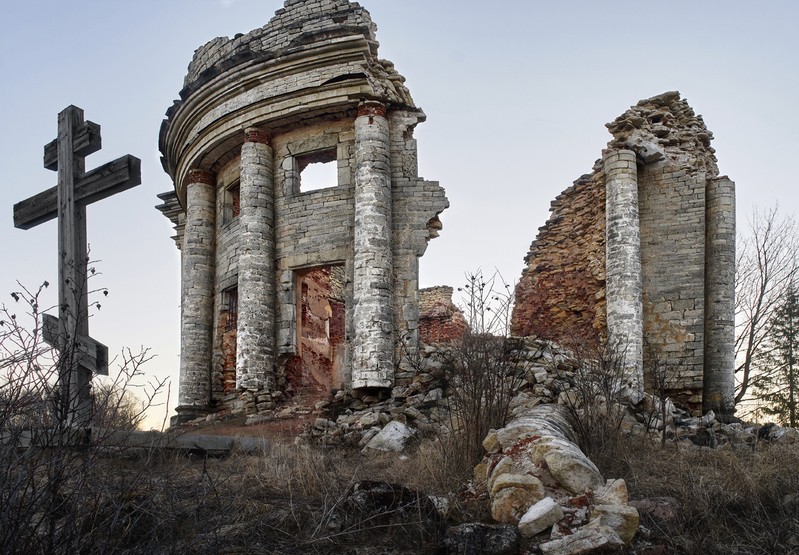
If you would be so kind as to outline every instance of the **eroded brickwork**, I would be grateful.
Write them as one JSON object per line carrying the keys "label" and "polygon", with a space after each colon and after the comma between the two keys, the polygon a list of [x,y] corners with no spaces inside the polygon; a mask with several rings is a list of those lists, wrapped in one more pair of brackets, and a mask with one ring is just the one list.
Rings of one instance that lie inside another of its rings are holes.
{"label": "eroded brickwork", "polygon": [[426,344],[448,343],[462,338],[467,329],[468,325],[462,311],[454,304],[452,298],[454,288],[447,286],[438,286],[419,290],[419,340]]}
{"label": "eroded brickwork", "polygon": [[511,332],[517,336],[533,336],[566,342],[591,343],[605,333],[605,219],[604,215],[605,191],[602,172],[583,176],[551,203],[551,215],[545,226],[541,227],[538,235],[525,259],[526,265],[515,291],[516,304],[512,315]]}
{"label": "eroded brickwork", "polygon": [[[522,335],[538,335],[570,345],[574,337],[593,332],[602,339],[615,334],[643,360],[645,386],[652,388],[652,369],[656,366],[667,369],[666,386],[673,398],[690,409],[732,413],[734,306],[734,183],[719,175],[709,130],[678,92],[670,92],[640,102],[607,126],[613,137],[591,175],[583,177],[553,203],[552,215],[532,246],[516,292],[517,303],[513,316],[513,332]],[[611,274],[615,275],[616,285],[611,286]]]}

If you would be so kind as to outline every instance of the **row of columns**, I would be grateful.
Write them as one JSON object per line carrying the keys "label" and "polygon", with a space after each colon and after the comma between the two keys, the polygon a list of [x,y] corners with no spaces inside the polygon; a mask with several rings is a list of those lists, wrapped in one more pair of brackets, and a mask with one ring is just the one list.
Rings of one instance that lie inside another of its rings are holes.
{"label": "row of columns", "polygon": [[[640,229],[636,154],[632,150],[621,149],[606,151],[603,157],[606,191],[606,295],[608,340],[611,347],[623,350],[629,384],[643,391],[643,303]],[[726,177],[709,180],[706,188],[704,344],[703,393],[703,409],[722,414],[734,414],[734,314],[735,292],[734,278],[735,266],[735,196],[734,183]]]}
{"label": "row of columns", "polygon": [[[390,387],[393,383],[392,260],[391,181],[389,129],[385,106],[370,101],[361,105],[355,122],[354,255],[353,295],[352,388]],[[259,128],[247,128],[241,152],[240,187],[236,385],[239,390],[274,390],[276,354],[276,261],[273,153],[269,134]],[[209,410],[211,402],[211,367],[214,333],[216,230],[216,175],[206,170],[190,170],[186,182],[186,217],[182,252],[181,353],[178,419],[189,419]]]}

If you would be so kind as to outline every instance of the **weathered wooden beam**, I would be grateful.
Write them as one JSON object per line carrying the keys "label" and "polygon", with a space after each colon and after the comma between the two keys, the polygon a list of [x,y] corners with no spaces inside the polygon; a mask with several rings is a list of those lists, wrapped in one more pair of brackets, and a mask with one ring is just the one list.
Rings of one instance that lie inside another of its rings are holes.
{"label": "weathered wooden beam", "polygon": [[[86,121],[75,130],[73,138],[74,139],[73,148],[76,155],[85,157],[101,149],[101,130],[100,125],[90,121]],[[45,168],[54,171],[58,169],[58,139],[55,139],[44,147],[44,153],[43,162]]]}
{"label": "weathered wooden beam", "polygon": [[79,335],[72,345],[64,345],[65,341],[60,337],[59,318],[48,314],[42,314],[42,337],[46,343],[60,350],[62,356],[66,356],[71,347],[78,364],[98,375],[109,376],[108,361],[108,347],[90,337]]}
{"label": "weathered wooden beam", "polygon": [[[75,202],[84,205],[90,204],[141,184],[141,163],[139,159],[130,155],[126,155],[86,173],[75,185],[74,196]],[[57,187],[53,187],[14,205],[14,226],[21,229],[29,229],[57,217],[58,213]]]}

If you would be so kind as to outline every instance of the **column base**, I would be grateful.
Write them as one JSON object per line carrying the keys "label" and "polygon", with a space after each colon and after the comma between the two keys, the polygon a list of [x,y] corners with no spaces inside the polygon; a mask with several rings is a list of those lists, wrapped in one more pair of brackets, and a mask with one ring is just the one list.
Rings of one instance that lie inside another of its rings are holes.
{"label": "column base", "polygon": [[215,411],[212,408],[207,406],[185,405],[179,406],[174,410],[178,413],[170,418],[170,427],[178,426],[190,421],[205,417]]}

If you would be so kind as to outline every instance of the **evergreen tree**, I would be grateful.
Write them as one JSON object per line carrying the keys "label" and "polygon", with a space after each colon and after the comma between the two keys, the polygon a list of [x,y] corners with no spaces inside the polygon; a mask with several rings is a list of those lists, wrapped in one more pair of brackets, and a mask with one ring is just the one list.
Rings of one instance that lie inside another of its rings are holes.
{"label": "evergreen tree", "polygon": [[758,359],[758,370],[756,379],[753,384],[756,398],[762,402],[761,410],[764,414],[776,417],[782,425],[797,427],[797,396],[799,396],[799,367],[797,363],[799,358],[799,294],[794,283],[790,283],[784,292],[769,327],[766,343],[767,347]]}

